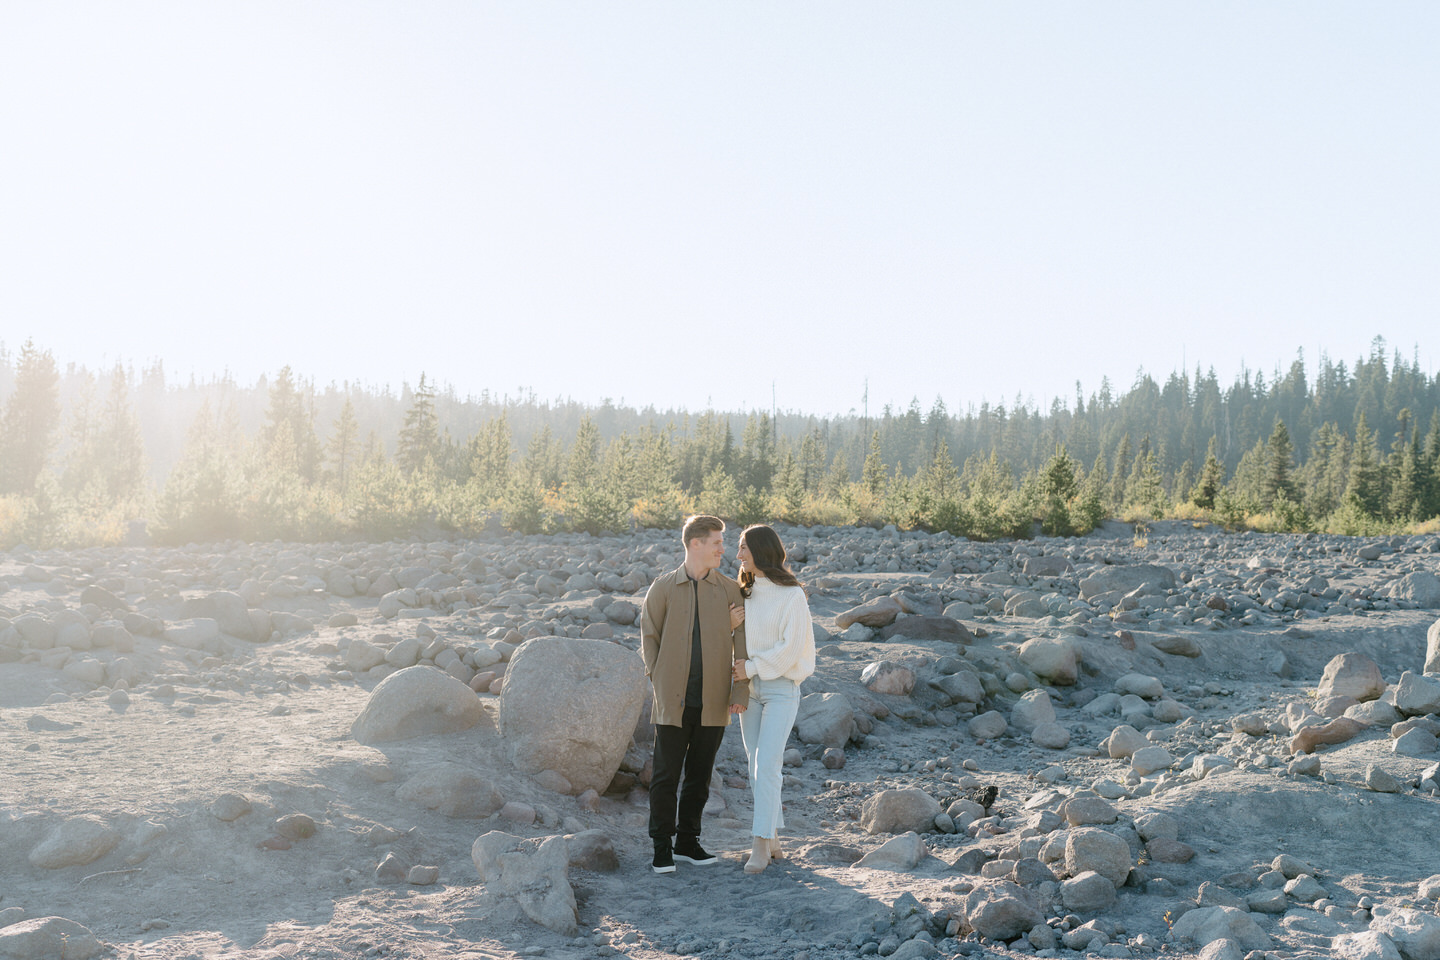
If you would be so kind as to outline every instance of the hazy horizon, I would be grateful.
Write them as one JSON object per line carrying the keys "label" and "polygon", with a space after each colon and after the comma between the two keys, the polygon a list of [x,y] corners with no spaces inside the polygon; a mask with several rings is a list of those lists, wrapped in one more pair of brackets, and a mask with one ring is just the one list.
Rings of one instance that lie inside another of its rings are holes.
{"label": "hazy horizon", "polygon": [[1422,92],[1440,87],[1440,63],[1427,48],[1440,14],[1432,5],[953,6],[775,5],[346,4],[326,3],[10,5],[0,10],[0,115],[9,143],[0,154],[0,312],[9,350],[31,337],[60,360],[96,368],[163,360],[171,377],[257,379],[287,365],[318,384],[414,385],[422,372],[464,396],[490,392],[692,410],[769,409],[841,414],[909,405],[1072,401],[1077,379],[1086,393],[1200,365],[1228,383],[1241,370],[1286,370],[1302,348],[1306,365],[1368,356],[1372,336],[1433,372],[1427,337],[1440,313],[1439,135]]}

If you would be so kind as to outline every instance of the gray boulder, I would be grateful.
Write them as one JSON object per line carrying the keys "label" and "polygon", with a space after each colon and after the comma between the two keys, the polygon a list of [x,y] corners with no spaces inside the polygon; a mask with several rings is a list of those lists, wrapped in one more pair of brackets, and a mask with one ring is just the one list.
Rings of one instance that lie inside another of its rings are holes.
{"label": "gray boulder", "polygon": [[1203,946],[1222,939],[1234,940],[1244,951],[1270,949],[1271,939],[1247,912],[1235,907],[1217,906],[1197,908],[1182,915],[1172,928],[1172,936],[1177,941],[1187,941]]}
{"label": "gray boulder", "polygon": [[884,790],[870,797],[862,804],[860,821],[869,833],[903,833],[909,831],[919,833],[933,830],[936,816],[945,810],[936,800],[919,788],[910,788]]}
{"label": "gray boulder", "polygon": [[1403,716],[1417,716],[1440,712],[1440,680],[1406,671],[1401,676],[1396,686],[1395,695],[1395,708]]}
{"label": "gray boulder", "polygon": [[1341,960],[1402,960],[1402,956],[1393,940],[1385,934],[1372,930],[1367,930],[1356,933],[1344,933],[1334,938],[1331,943],[1332,954]]}
{"label": "gray boulder", "polygon": [[1406,960],[1440,960],[1440,917],[1410,908],[1377,908],[1370,924],[1370,931],[1383,934],[1390,938]]}
{"label": "gray boulder", "polygon": [[1086,871],[1065,881],[1061,886],[1061,901],[1067,910],[1078,913],[1096,913],[1110,908],[1116,902],[1116,887],[1109,879],[1093,871]]}
{"label": "gray boulder", "polygon": [[1032,638],[1021,645],[1017,658],[1038,676],[1053,684],[1066,686],[1075,684],[1078,676],[1079,651],[1074,641],[1067,637],[1053,638]]}
{"label": "gray boulder", "polygon": [[1125,883],[1131,870],[1131,852],[1128,844],[1118,836],[1097,828],[1077,828],[1069,832],[1065,845],[1065,858],[1066,870],[1074,878],[1090,870],[1108,879],[1117,889]]}
{"label": "gray boulder", "polygon": [[1410,601],[1422,608],[1431,608],[1440,607],[1440,578],[1428,571],[1421,570],[1412,572],[1402,577],[1390,587],[1389,595],[1392,599]]}
{"label": "gray boulder", "polygon": [[817,693],[802,696],[799,706],[796,724],[796,733],[801,742],[839,748],[844,746],[856,732],[854,711],[847,697],[839,693]]}
{"label": "gray boulder", "polygon": [[1061,576],[1074,570],[1074,565],[1067,557],[1051,555],[1038,557],[1028,557],[1023,561],[1022,572],[1025,576],[1035,577],[1054,577]]}
{"label": "gray boulder", "polygon": [[1378,666],[1371,658],[1356,652],[1346,652],[1333,657],[1326,665],[1317,689],[1317,696],[1321,698],[1336,696],[1350,697],[1362,702],[1378,699],[1385,692],[1386,684]]}
{"label": "gray boulder", "polygon": [[1044,916],[1034,896],[1024,888],[1008,880],[980,880],[962,901],[965,923],[982,937],[995,940],[1013,940],[1025,934],[1037,924],[1044,923]]}
{"label": "gray boulder", "polygon": [[896,620],[879,631],[879,636],[883,641],[899,635],[911,640],[924,641],[941,640],[957,644],[969,644],[974,642],[974,636],[964,624],[949,616],[909,616]]}
{"label": "gray boulder", "polygon": [[560,836],[526,839],[497,831],[492,831],[479,837],[472,846],[472,859],[488,891],[499,896],[513,898],[532,921],[564,936],[573,937],[578,931],[578,917],[574,893],[568,878],[569,863],[565,838]]}
{"label": "gray boulder", "polygon": [[1054,723],[1057,718],[1053,704],[1045,690],[1031,690],[1024,694],[1012,708],[1008,725],[1024,733],[1031,733],[1039,724]]}
{"label": "gray boulder", "polygon": [[108,951],[110,947],[97,939],[89,928],[64,918],[52,916],[22,921],[0,928],[0,958],[7,960],[90,960]]}
{"label": "gray boulder", "polygon": [[862,672],[860,681],[872,692],[889,695],[908,696],[913,689],[916,681],[915,671],[908,666],[887,660],[882,660],[867,665]]}
{"label": "gray boulder", "polygon": [[492,784],[456,763],[442,762],[426,769],[410,779],[396,791],[397,798],[435,810],[448,817],[459,819],[481,819],[497,812],[505,805],[505,799]]}
{"label": "gray boulder", "polygon": [[625,647],[607,642],[560,637],[537,637],[521,645],[511,657],[501,695],[500,729],[513,763],[523,772],[531,775],[547,769],[563,774],[578,794],[588,789],[605,790],[618,770],[641,713],[646,690],[643,661]]}
{"label": "gray boulder", "polygon": [[1164,593],[1174,588],[1176,584],[1175,574],[1167,567],[1151,564],[1106,566],[1080,582],[1080,598],[1087,601],[1104,594],[1134,594],[1139,589],[1141,596]]}
{"label": "gray boulder", "polygon": [[474,692],[466,684],[431,666],[419,665],[400,670],[383,679],[373,690],[365,707],[352,725],[351,732],[355,740],[366,745],[467,730],[476,725],[486,713]]}
{"label": "gray boulder", "polygon": [[890,596],[882,596],[838,614],[835,619],[836,629],[842,631],[857,623],[872,628],[880,628],[890,625],[902,611],[900,603]]}
{"label": "gray boulder", "polygon": [[912,870],[928,855],[928,851],[921,837],[912,831],[890,838],[879,847],[869,852],[857,862],[856,866],[878,869],[903,870]]}
{"label": "gray boulder", "polygon": [[28,859],[33,866],[44,869],[54,869],[91,863],[106,855],[118,845],[120,837],[109,825],[95,817],[84,816],[64,821],[30,852]]}

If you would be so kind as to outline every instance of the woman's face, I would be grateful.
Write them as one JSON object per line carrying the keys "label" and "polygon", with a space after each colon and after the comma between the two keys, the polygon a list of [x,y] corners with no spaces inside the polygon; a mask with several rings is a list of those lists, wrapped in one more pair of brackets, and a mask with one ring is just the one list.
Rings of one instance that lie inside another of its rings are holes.
{"label": "woman's face", "polygon": [[753,574],[757,572],[755,567],[747,544],[743,536],[738,543],[737,556],[740,566],[740,571]]}

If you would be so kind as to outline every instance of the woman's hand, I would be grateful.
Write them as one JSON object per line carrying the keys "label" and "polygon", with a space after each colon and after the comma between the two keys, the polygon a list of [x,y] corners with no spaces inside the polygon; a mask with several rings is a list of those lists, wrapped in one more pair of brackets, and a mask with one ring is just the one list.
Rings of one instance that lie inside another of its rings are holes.
{"label": "woman's hand", "polygon": [[745,620],[745,609],[743,604],[738,604],[732,603],[729,608],[731,625],[732,631],[738,628]]}
{"label": "woman's hand", "polygon": [[743,659],[732,662],[732,680],[736,682],[744,681],[748,679],[745,666],[747,661]]}

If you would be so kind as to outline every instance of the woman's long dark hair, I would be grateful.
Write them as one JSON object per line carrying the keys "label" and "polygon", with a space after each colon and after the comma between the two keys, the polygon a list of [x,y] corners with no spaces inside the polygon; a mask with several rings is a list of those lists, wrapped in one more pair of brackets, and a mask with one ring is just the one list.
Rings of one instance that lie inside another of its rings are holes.
{"label": "woman's long dark hair", "polygon": [[[800,586],[799,582],[786,564],[786,551],[777,533],[767,525],[755,524],[742,530],[741,539],[750,551],[753,565],[761,571],[767,579],[780,586]],[[750,572],[741,571],[738,577],[744,596],[749,597],[755,578]]]}

